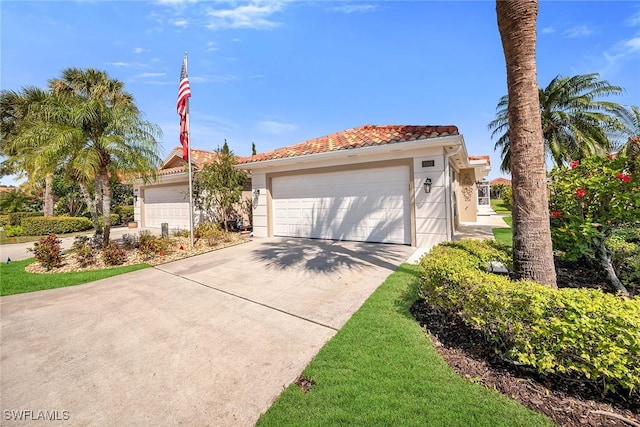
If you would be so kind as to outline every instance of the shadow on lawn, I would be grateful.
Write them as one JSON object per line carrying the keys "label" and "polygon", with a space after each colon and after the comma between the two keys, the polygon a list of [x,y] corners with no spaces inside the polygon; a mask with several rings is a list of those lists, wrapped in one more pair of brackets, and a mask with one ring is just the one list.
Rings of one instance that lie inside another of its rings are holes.
{"label": "shadow on lawn", "polygon": [[372,264],[393,271],[407,258],[407,247],[389,244],[372,244],[368,243],[296,238],[294,239],[283,239],[261,244],[260,248],[252,251],[252,258],[258,261],[265,262],[269,268],[280,269],[297,268],[303,268],[307,271],[315,273],[333,273],[341,268],[354,269],[362,268],[368,264]]}

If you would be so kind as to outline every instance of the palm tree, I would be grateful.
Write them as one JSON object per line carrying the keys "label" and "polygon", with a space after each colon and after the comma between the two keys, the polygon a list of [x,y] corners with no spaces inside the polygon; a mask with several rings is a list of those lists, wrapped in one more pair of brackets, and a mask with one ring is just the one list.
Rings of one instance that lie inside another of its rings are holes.
{"label": "palm tree", "polygon": [[[3,142],[1,151],[7,158],[2,164],[2,174],[26,173],[29,181],[35,181],[44,177],[45,181],[44,206],[44,216],[53,216],[54,203],[52,189],[52,181],[53,175],[56,171],[56,165],[42,161],[41,159],[25,157],[25,149],[17,150],[12,141],[21,130],[35,121],[44,120],[29,107],[46,99],[51,94],[36,87],[27,87],[18,92],[5,90],[0,93],[0,132]],[[29,143],[34,144],[35,140]]]}
{"label": "palm tree", "polygon": [[[93,206],[100,207],[104,220],[102,232],[105,244],[109,241],[111,193],[109,177],[114,174],[140,173],[145,180],[152,176],[160,161],[158,145],[156,139],[162,133],[157,126],[143,119],[142,115],[136,106],[132,95],[124,91],[124,84],[120,81],[109,77],[106,72],[90,69],[69,68],[62,72],[62,78],[50,80],[49,84],[53,92],[72,109],[56,108],[51,110],[56,122],[68,122],[73,129],[58,134],[52,150],[61,158],[67,158],[67,170],[81,185],[81,189],[92,179],[97,203],[91,203],[85,187],[82,191],[91,211]],[[70,141],[74,151],[69,153],[66,144]]]}
{"label": "palm tree", "polygon": [[538,11],[538,0],[496,0],[497,20],[506,62],[508,94],[512,102],[508,102],[508,115],[513,195],[513,265],[515,274],[520,278],[532,280],[556,288],[556,277],[553,257],[546,186],[545,149],[544,145],[536,76],[536,23]]}
{"label": "palm tree", "polygon": [[[546,87],[538,89],[539,104],[546,152],[558,167],[571,160],[575,160],[592,155],[606,155],[610,150],[610,135],[617,131],[623,131],[626,126],[620,118],[626,108],[616,103],[602,100],[601,98],[623,93],[622,87],[611,85],[607,80],[599,80],[598,73],[570,77],[556,76]],[[500,100],[497,106],[496,118],[488,126],[492,133],[492,138],[498,137],[495,148],[501,151],[502,160],[501,167],[502,172],[509,172],[510,146],[508,112],[509,96],[505,95]]]}
{"label": "palm tree", "polygon": [[618,146],[616,146],[614,151],[619,152],[620,154],[635,158],[640,158],[640,108],[636,106],[631,106],[620,115],[620,119],[627,125],[626,132],[621,133],[623,137],[626,137],[626,141]]}
{"label": "palm tree", "polygon": [[[24,126],[13,140],[13,151],[23,153],[26,162],[37,160],[44,163],[59,165],[65,174],[80,185],[81,192],[90,211],[97,234],[102,234],[105,245],[109,242],[111,192],[108,177],[115,175],[139,174],[144,179],[151,179],[160,161],[156,138],[162,134],[157,126],[145,120],[135,105],[132,95],[125,92],[123,83],[110,77],[104,72],[90,69],[84,70],[70,68],[63,71],[61,79],[50,80],[51,95],[41,101],[30,105],[30,110],[43,120],[31,122]],[[104,217],[103,228],[98,223],[98,208]]]}

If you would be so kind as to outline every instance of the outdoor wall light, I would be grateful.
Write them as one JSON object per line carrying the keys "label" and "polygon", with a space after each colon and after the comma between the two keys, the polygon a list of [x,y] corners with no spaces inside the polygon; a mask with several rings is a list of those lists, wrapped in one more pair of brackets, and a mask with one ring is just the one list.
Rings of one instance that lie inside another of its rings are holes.
{"label": "outdoor wall light", "polygon": [[260,189],[257,188],[253,190],[253,194],[255,198],[259,197],[260,193]]}
{"label": "outdoor wall light", "polygon": [[431,178],[427,178],[423,184],[425,193],[430,193],[431,191],[431,187],[432,183]]}
{"label": "outdoor wall light", "polygon": [[134,204],[136,204],[138,200],[138,196],[136,195],[132,196],[134,197]]}

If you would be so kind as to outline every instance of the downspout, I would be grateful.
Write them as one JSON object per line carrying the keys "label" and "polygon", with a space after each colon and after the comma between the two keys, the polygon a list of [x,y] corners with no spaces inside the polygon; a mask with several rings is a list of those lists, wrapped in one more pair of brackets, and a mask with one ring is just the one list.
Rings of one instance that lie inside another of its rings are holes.
{"label": "downspout", "polygon": [[453,216],[451,203],[452,199],[451,195],[452,189],[452,183],[450,177],[450,168],[449,161],[450,157],[458,154],[462,150],[463,146],[461,141],[457,148],[452,152],[446,153],[444,157],[445,175],[445,195],[446,201],[445,205],[446,217],[446,231],[448,240],[453,240],[453,232],[452,228]]}

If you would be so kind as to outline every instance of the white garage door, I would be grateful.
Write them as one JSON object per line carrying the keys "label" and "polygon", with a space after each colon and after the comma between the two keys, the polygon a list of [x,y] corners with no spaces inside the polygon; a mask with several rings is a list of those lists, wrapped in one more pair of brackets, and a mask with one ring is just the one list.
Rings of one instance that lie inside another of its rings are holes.
{"label": "white garage door", "polygon": [[279,177],[274,178],[272,182],[272,191],[274,218],[274,236],[283,236],[407,244],[411,243],[410,228],[409,168],[405,166],[399,167],[381,168],[352,171]]}
{"label": "white garage door", "polygon": [[145,189],[144,195],[145,199],[145,203],[144,207],[145,213],[145,227],[154,228],[160,228],[162,223],[168,223],[170,229],[181,228],[189,229],[189,211],[188,190],[187,186],[169,186],[156,188]]}

